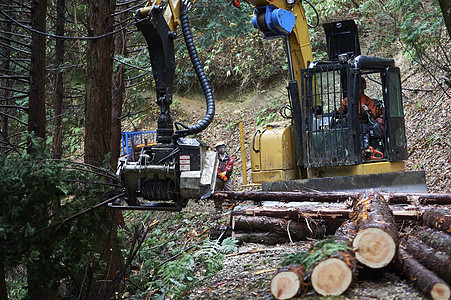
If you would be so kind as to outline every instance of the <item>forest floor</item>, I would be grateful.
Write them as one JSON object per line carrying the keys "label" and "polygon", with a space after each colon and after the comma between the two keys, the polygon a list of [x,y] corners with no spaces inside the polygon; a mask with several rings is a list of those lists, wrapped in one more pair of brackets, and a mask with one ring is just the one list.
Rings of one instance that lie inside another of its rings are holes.
{"label": "forest floor", "polygon": [[[433,82],[426,81],[419,70],[408,66],[404,66],[407,71],[403,75],[406,79],[403,83],[403,95],[405,110],[409,157],[406,163],[406,170],[425,170],[428,190],[433,193],[451,193],[451,122],[448,118],[451,114],[451,98],[440,91]],[[188,299],[273,299],[270,290],[270,280],[286,254],[309,249],[311,242],[288,243],[272,246],[257,244],[242,244],[237,252],[226,257],[223,270],[213,276],[205,279],[186,295]],[[279,104],[287,100],[285,83],[279,83],[241,95],[235,92],[225,93],[217,98],[215,119],[209,128],[199,135],[200,139],[212,147],[217,140],[224,140],[229,152],[235,159],[233,182],[235,190],[242,190],[242,173],[238,124],[243,121],[245,140],[247,144],[256,128],[256,121],[272,121]],[[403,278],[398,272],[390,265],[380,270],[360,269],[357,279],[343,295],[333,299],[425,299],[424,295]],[[177,95],[173,111],[175,120],[192,124],[202,118],[205,113],[205,103],[201,96],[184,96]],[[230,210],[226,208],[220,213],[216,213],[212,202],[190,202],[186,210],[211,212],[210,222],[212,228],[222,223],[226,226]],[[322,298],[311,289],[305,296],[308,300]],[[248,177],[250,177],[249,150],[246,149]],[[403,61],[397,61],[398,65],[408,64]]]}

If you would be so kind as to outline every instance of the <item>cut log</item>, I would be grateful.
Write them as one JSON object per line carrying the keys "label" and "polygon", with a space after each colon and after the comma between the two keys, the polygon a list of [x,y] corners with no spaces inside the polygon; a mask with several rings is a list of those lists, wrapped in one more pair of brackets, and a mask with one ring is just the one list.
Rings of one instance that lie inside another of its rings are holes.
{"label": "cut log", "polygon": [[288,235],[281,235],[280,233],[268,232],[240,232],[232,231],[232,238],[236,239],[239,244],[246,243],[252,243],[268,245],[274,245],[284,243],[289,243],[290,241]]}
{"label": "cut log", "polygon": [[356,257],[359,262],[371,268],[383,268],[391,262],[395,255],[398,242],[398,234],[394,217],[387,203],[379,193],[370,193],[368,194],[362,194],[359,201],[355,203],[353,211],[350,216],[355,225],[357,233],[353,243],[353,248],[356,249]]}
{"label": "cut log", "polygon": [[446,232],[451,235],[451,210],[443,208],[431,208],[433,209],[428,209],[424,212],[422,217],[423,225],[425,225],[433,229],[435,229]]}
{"label": "cut log", "polygon": [[323,259],[318,263],[313,266],[311,274],[311,280],[313,287],[318,294],[325,296],[335,296],[340,295],[347,290],[356,274],[357,264],[354,252],[351,248],[353,240],[355,236],[355,228],[353,222],[347,221],[337,229],[334,241],[336,243],[341,243],[349,247],[349,251],[338,251],[329,255],[328,257]]}
{"label": "cut log", "polygon": [[398,253],[396,259],[396,265],[403,273],[408,279],[414,282],[417,288],[430,297],[435,300],[448,300],[450,297],[450,289],[446,282],[441,279],[433,272],[427,269],[404,250],[403,247],[398,247]]}
{"label": "cut log", "polygon": [[412,234],[417,237],[429,246],[436,250],[441,251],[445,253],[451,257],[451,236],[443,232],[434,230],[430,228],[426,227],[421,227]]}
{"label": "cut log", "polygon": [[321,295],[326,296],[334,296],[341,295],[348,288],[352,281],[353,274],[349,266],[345,263],[346,257],[344,256],[341,258],[337,258],[331,257],[322,261],[315,266],[312,271],[311,278],[312,284],[315,291]]}
{"label": "cut log", "polygon": [[[359,193],[342,192],[332,193],[334,192],[308,192],[298,191],[294,192],[272,191],[253,191],[248,192],[236,191],[219,191],[221,192],[216,192],[209,198],[216,199],[229,199],[235,201],[269,201],[292,202],[343,202],[349,199],[357,200],[359,196]],[[391,204],[407,204],[414,203],[419,205],[432,204],[451,204],[451,194],[412,193],[408,194],[402,193],[382,193],[383,197]]]}
{"label": "cut log", "polygon": [[451,260],[450,256],[443,252],[437,251],[423,242],[419,239],[413,236],[409,235],[404,235],[400,241],[400,243],[408,253],[424,266],[435,273],[441,278],[448,283],[451,283]]}
{"label": "cut log", "polygon": [[[317,220],[320,219],[329,222],[329,220],[338,220],[339,224],[334,230],[335,231],[343,221],[348,220],[352,209],[330,209],[326,208],[316,209],[309,209],[297,207],[271,206],[249,206],[245,207],[237,207],[232,213],[232,215],[266,216],[277,218],[281,218],[297,220],[308,218]],[[407,220],[411,220],[415,221],[419,219],[423,213],[424,209],[413,209],[405,210],[407,209],[392,208],[392,215],[394,215],[395,219],[400,221]]]}
{"label": "cut log", "polygon": [[277,299],[289,299],[301,293],[308,288],[308,284],[304,282],[305,271],[302,265],[292,265],[283,267],[277,271],[276,275],[272,278],[271,283],[271,292],[273,296]]}
{"label": "cut log", "polygon": [[288,240],[297,241],[305,240],[308,238],[321,238],[325,236],[326,230],[326,226],[321,222],[317,222],[310,220],[304,220],[300,222],[296,220],[290,220],[261,216],[250,216],[236,215],[232,217],[231,223],[233,231],[248,232],[270,232],[277,233],[288,238]]}

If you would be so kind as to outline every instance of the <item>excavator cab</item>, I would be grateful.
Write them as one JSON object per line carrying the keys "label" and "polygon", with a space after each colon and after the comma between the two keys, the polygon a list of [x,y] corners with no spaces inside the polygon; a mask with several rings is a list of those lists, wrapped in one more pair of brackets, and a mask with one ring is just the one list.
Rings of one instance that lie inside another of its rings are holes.
{"label": "excavator cab", "polygon": [[404,171],[404,165],[395,163],[407,159],[407,151],[401,90],[400,72],[392,59],[388,59],[361,55],[356,23],[352,20],[324,24],[327,40],[329,62],[311,62],[307,69],[301,70],[301,101],[294,104],[301,117],[294,125],[298,136],[297,147],[301,149],[300,165],[304,168],[309,169],[313,176],[320,177],[326,175],[327,167],[339,167],[373,163],[390,162],[390,171]]}
{"label": "excavator cab", "polygon": [[[264,129],[256,131],[251,140],[251,149],[252,179],[254,183],[262,183],[263,190],[272,191],[287,191],[309,189],[324,191],[360,191],[370,188],[381,188],[391,191],[427,192],[424,172],[405,172],[404,162],[407,158],[407,149],[401,88],[400,70],[396,67],[393,59],[388,59],[361,55],[356,23],[352,20],[323,24],[326,33],[329,61],[322,62],[308,62],[306,69],[295,65],[290,66],[293,75],[287,87],[292,110],[291,123],[269,124]],[[297,55],[295,51],[287,52],[288,56]],[[288,46],[294,43],[289,40]]]}
{"label": "excavator cab", "polygon": [[[309,68],[302,71],[302,75],[305,79],[301,85],[302,104],[298,107],[303,117],[296,129],[300,131],[300,137],[297,141],[298,147],[302,147],[302,165],[306,168],[314,168],[333,167],[380,162],[395,162],[405,160],[407,156],[403,109],[402,102],[399,69],[395,67],[392,60],[359,56],[349,62],[343,63],[312,64]],[[362,105],[372,106],[368,111],[363,110]],[[369,101],[369,105],[362,102]]]}

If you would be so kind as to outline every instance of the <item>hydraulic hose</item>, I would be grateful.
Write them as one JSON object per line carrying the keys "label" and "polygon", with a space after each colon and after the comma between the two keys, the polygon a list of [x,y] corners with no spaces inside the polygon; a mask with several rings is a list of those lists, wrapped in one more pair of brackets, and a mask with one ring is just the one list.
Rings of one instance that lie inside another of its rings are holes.
{"label": "hydraulic hose", "polygon": [[206,113],[202,120],[196,124],[187,126],[179,122],[175,123],[176,127],[182,127],[183,129],[177,129],[173,137],[176,139],[191,134],[195,134],[202,131],[212,122],[215,112],[215,104],[211,88],[209,84],[198,56],[198,54],[194,44],[190,26],[187,15],[187,11],[184,6],[182,1],[180,1],[181,5],[181,26],[185,42],[187,46],[188,52],[195,71],[205,96],[207,106]]}

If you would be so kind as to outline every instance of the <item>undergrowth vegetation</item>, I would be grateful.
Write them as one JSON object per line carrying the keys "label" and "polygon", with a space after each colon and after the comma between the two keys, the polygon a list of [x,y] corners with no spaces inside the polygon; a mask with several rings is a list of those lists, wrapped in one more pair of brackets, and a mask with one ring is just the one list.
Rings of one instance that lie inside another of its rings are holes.
{"label": "undergrowth vegetation", "polygon": [[131,265],[131,273],[126,284],[126,289],[133,299],[169,299],[182,299],[185,293],[199,283],[222,269],[225,255],[237,251],[237,245],[234,239],[228,238],[221,241],[209,239],[210,221],[210,215],[206,212],[198,212],[189,210],[179,213],[151,212],[141,215],[134,213],[126,214],[127,226],[120,232],[126,246],[133,242],[129,235],[131,226],[140,226],[139,223],[143,223],[148,229],[147,235]]}

